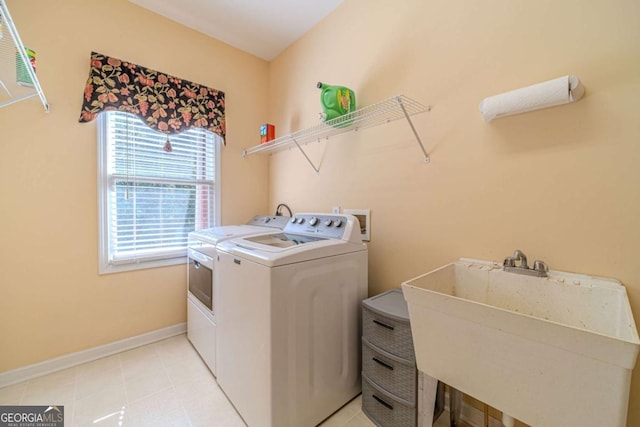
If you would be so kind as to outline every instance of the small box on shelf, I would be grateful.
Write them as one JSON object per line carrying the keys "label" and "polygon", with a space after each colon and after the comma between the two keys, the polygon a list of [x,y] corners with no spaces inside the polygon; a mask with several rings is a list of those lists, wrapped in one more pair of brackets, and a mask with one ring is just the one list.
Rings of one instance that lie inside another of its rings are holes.
{"label": "small box on shelf", "polygon": [[275,126],[271,124],[263,124],[260,128],[260,138],[261,136],[260,143],[262,144],[266,143],[275,139]]}

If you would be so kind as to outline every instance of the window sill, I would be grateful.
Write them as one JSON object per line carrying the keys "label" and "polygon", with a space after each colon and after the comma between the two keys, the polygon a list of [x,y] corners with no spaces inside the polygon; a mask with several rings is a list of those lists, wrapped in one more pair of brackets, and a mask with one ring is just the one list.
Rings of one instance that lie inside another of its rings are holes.
{"label": "window sill", "polygon": [[187,257],[183,256],[157,260],[149,260],[133,261],[129,263],[124,263],[114,264],[99,262],[99,274],[102,275],[147,269],[171,266],[181,264],[186,265],[187,261]]}

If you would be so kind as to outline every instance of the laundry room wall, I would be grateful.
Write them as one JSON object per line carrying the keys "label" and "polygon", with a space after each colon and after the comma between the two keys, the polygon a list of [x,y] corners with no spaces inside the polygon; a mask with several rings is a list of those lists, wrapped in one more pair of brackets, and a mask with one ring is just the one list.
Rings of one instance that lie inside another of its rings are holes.
{"label": "laundry room wall", "polygon": [[8,5],[24,43],[37,52],[37,73],[51,106],[51,112],[46,114],[36,99],[0,108],[0,372],[137,335],[186,321],[186,269],[183,265],[98,276],[97,139],[96,123],[78,123],[84,88],[89,71],[89,58],[92,50],[130,61],[221,90],[226,92],[227,145],[222,150],[222,222],[228,224],[245,222],[255,214],[272,212],[268,202],[268,160],[257,157],[242,159],[241,149],[259,141],[259,125],[265,121],[267,109],[268,63],[123,0],[96,1],[74,0],[56,1],[8,0]]}
{"label": "laundry room wall", "polygon": [[[552,269],[618,278],[627,288],[637,323],[640,318],[640,223],[640,167],[640,122],[638,118],[640,91],[640,4],[635,0],[584,3],[576,0],[522,2],[488,1],[346,0],[340,7],[270,64],[269,114],[280,135],[317,124],[321,109],[317,81],[354,88],[358,106],[368,105],[400,93],[433,107],[431,112],[413,116],[414,125],[432,159],[427,165],[406,121],[399,121],[342,135],[304,146],[310,158],[321,166],[317,175],[296,148],[273,154],[270,164],[270,201],[291,200],[296,211],[330,211],[333,206],[371,209],[371,241],[369,245],[369,295],[400,286],[401,282],[461,257],[500,261],[520,248],[532,259],[544,259]],[[576,103],[484,123],[477,104],[485,97],[568,74],[577,74],[586,88],[586,97]],[[640,425],[640,369],[634,369],[628,426]]]}

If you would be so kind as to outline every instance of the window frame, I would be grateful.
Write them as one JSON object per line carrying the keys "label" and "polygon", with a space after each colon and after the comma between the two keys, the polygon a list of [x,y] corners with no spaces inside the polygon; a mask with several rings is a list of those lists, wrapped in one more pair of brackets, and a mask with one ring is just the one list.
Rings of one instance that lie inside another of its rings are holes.
{"label": "window frame", "polygon": [[[115,111],[108,111],[98,115],[97,120],[98,139],[97,162],[98,177],[97,182],[98,192],[98,238],[99,242],[98,265],[99,274],[106,274],[183,264],[187,263],[187,249],[179,256],[156,259],[142,259],[113,263],[109,260],[109,227],[110,219],[109,214],[111,190],[110,185],[109,167],[108,118],[109,114],[120,113]],[[215,170],[214,179],[214,195],[213,226],[219,225],[221,216],[221,183],[220,179],[221,175],[221,138],[213,133],[211,139],[214,144],[214,166]],[[160,143],[157,149],[162,150]],[[151,128],[149,132],[154,132]]]}

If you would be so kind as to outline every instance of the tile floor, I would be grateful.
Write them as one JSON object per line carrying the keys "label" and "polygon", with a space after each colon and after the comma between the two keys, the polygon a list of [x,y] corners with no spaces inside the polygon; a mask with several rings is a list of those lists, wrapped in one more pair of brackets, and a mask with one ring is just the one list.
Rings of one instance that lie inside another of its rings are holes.
{"label": "tile floor", "polygon": [[[216,383],[214,378],[184,335],[171,338],[31,380],[0,389],[0,405],[38,405],[63,404],[65,413],[65,427],[79,426],[143,426],[192,427],[245,426],[242,420]],[[376,427],[361,411],[361,397],[358,396],[322,424],[322,427]],[[436,425],[444,426],[445,417],[441,416]]]}

